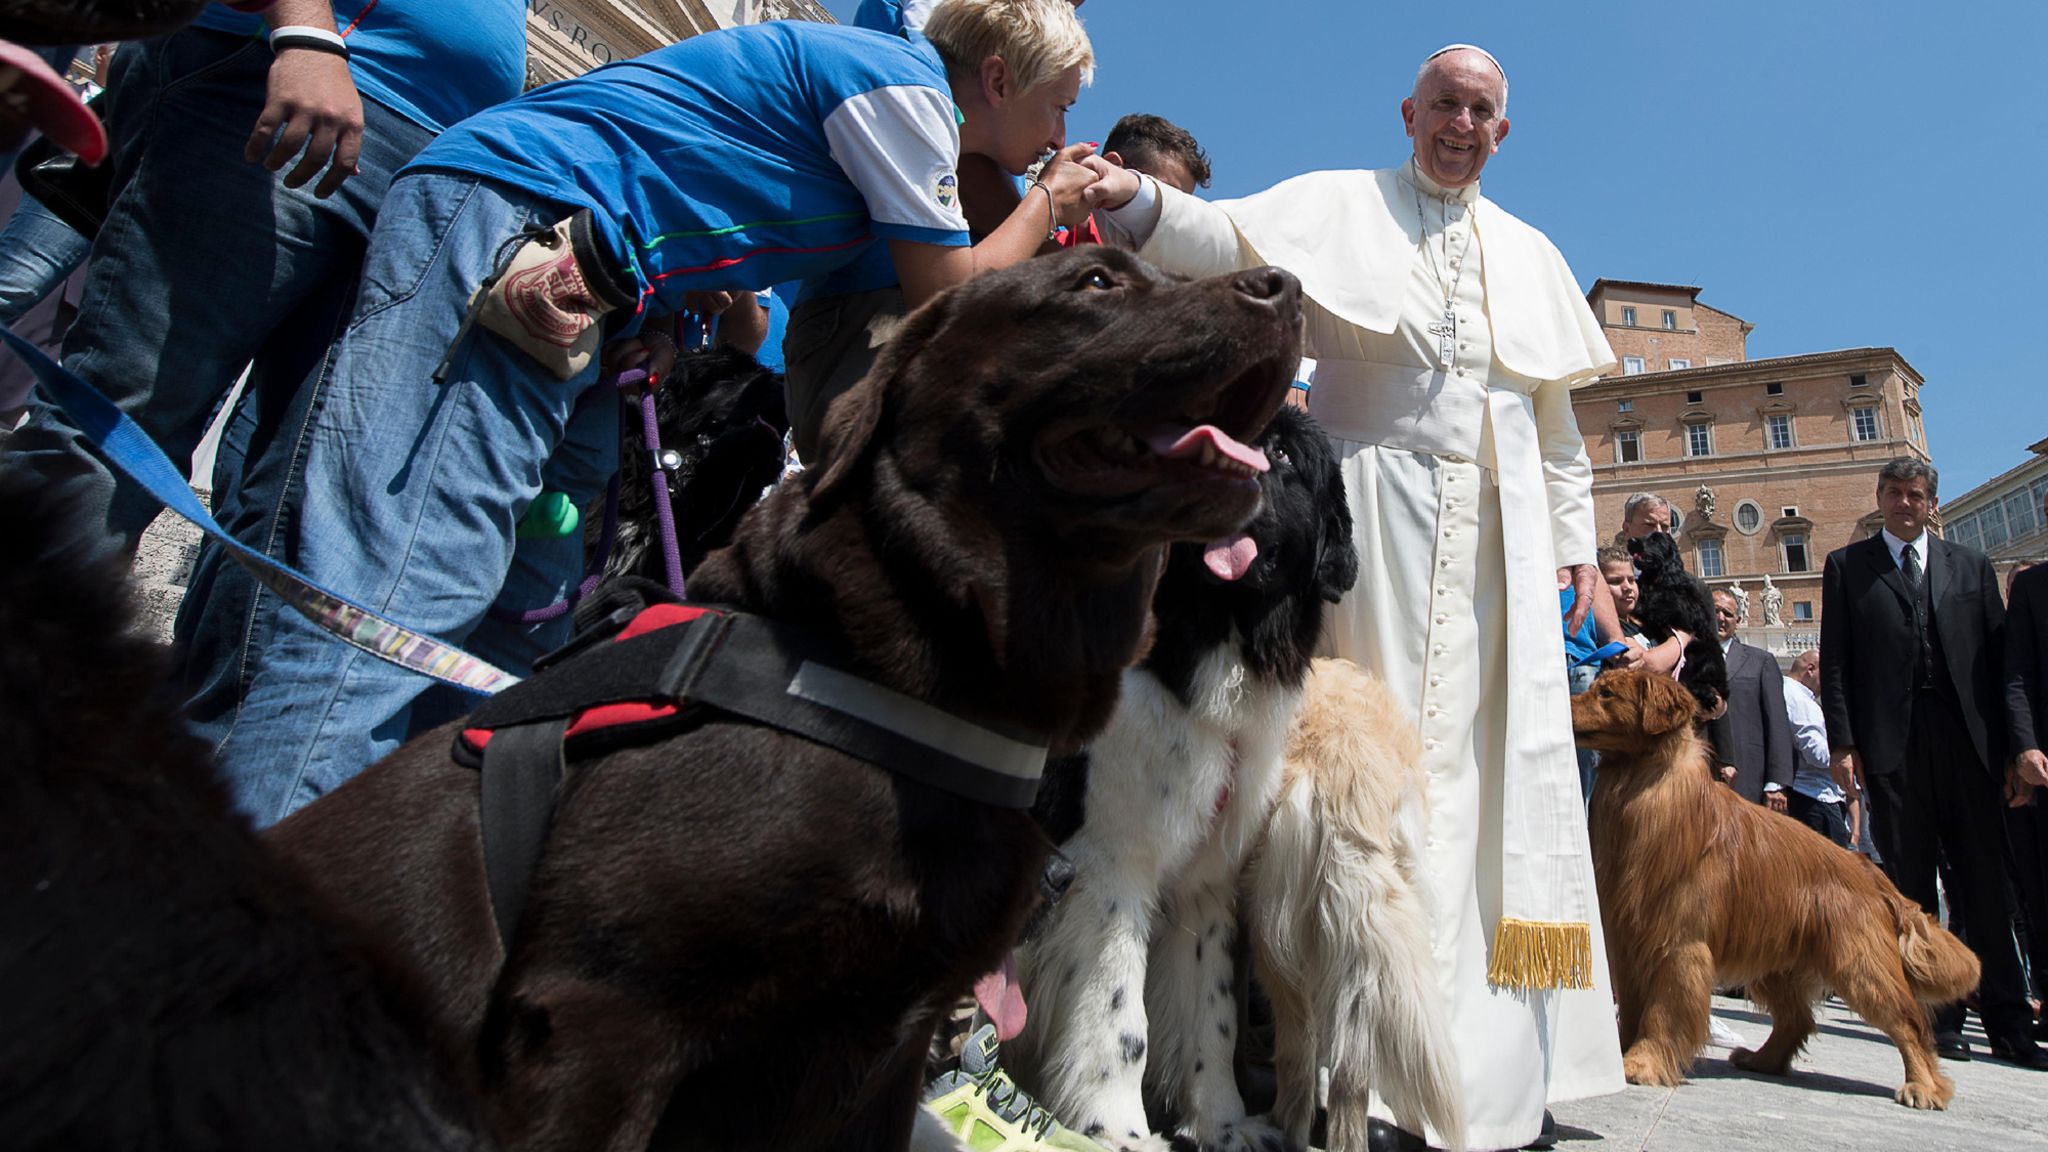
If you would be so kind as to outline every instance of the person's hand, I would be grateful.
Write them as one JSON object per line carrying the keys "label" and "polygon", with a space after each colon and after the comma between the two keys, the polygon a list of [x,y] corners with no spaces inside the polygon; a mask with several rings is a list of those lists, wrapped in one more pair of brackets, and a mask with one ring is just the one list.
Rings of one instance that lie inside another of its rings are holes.
{"label": "person's hand", "polygon": [[2039,749],[2028,749],[2014,757],[2013,766],[2020,779],[2035,787],[2048,787],[2048,754]]}
{"label": "person's hand", "polygon": [[2016,764],[2007,769],[2004,793],[2009,808],[2025,807],[2031,800],[2036,785],[2026,778]]}
{"label": "person's hand", "polygon": [[673,333],[673,317],[664,317],[648,321],[639,334],[634,337],[609,344],[601,355],[602,370],[608,375],[615,375],[632,368],[644,368],[655,382],[667,376],[677,360],[679,349]]}
{"label": "person's hand", "polygon": [[1574,594],[1574,602],[1565,622],[1565,631],[1575,634],[1584,623],[1592,608],[1593,585],[1599,578],[1599,571],[1595,565],[1588,563],[1557,568],[1558,588],[1572,587]]}
{"label": "person's hand", "polygon": [[1788,813],[1788,800],[1786,794],[1781,788],[1777,790],[1767,790],[1764,797],[1766,806],[1776,813]]}
{"label": "person's hand", "polygon": [[684,294],[680,311],[694,313],[701,316],[716,316],[722,314],[734,304],[736,298],[734,293],[727,291],[693,291]]}
{"label": "person's hand", "polygon": [[1135,172],[1114,164],[1099,156],[1091,156],[1082,161],[1098,178],[1085,191],[1088,207],[1113,210],[1127,205],[1142,187],[1142,178]]}
{"label": "person's hand", "polygon": [[1701,716],[1701,720],[1708,721],[1718,720],[1726,714],[1728,707],[1727,697],[1717,695],[1713,707],[1704,711]]}
{"label": "person's hand", "polygon": [[1607,660],[1607,667],[1618,670],[1632,670],[1643,666],[1648,653],[1641,642],[1633,637],[1626,637],[1622,639],[1623,650]]}
{"label": "person's hand", "polygon": [[1830,762],[1830,772],[1836,786],[1846,792],[1855,792],[1862,788],[1864,779],[1862,762],[1854,749],[1844,749],[1833,752]]}
{"label": "person's hand", "polygon": [[300,161],[283,178],[284,186],[297,189],[325,170],[312,194],[325,199],[356,173],[364,126],[363,107],[344,57],[309,49],[285,47],[277,52],[269,72],[266,103],[245,146],[245,160],[278,172],[296,155]]}
{"label": "person's hand", "polygon": [[1309,411],[1309,390],[1290,387],[1285,400],[1285,404],[1305,412]]}
{"label": "person's hand", "polygon": [[1737,770],[1735,766],[1731,765],[1721,765],[1718,770],[1719,778],[1723,783],[1732,785],[1737,775]]}
{"label": "person's hand", "polygon": [[1085,197],[1086,190],[1098,180],[1097,170],[1086,161],[1101,162],[1092,143],[1076,143],[1056,153],[1041,169],[1037,180],[1051,192],[1054,207],[1059,224],[1071,228],[1078,227],[1088,216],[1093,206]]}

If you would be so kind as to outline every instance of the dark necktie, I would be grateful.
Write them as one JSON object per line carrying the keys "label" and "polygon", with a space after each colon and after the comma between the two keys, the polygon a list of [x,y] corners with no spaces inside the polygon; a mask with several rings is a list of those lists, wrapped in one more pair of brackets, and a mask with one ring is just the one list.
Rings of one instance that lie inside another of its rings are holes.
{"label": "dark necktie", "polygon": [[1902,550],[1900,560],[1901,571],[1908,590],[1917,596],[1920,590],[1923,578],[1923,570],[1915,546],[1907,543]]}

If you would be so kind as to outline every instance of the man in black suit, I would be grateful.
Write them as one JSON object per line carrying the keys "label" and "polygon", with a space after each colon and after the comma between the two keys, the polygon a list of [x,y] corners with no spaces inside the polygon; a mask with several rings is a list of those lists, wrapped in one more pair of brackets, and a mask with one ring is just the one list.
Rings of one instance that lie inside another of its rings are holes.
{"label": "man in black suit", "polygon": [[[2006,633],[2005,666],[2009,750],[2013,753],[2012,769],[2027,788],[2048,787],[2048,754],[2044,754],[2044,740],[2048,740],[2048,564],[2037,564],[2015,575],[2010,588]],[[2011,811],[2011,838],[2027,913],[2032,959],[2037,991],[2048,983],[2048,807],[2037,800],[2033,807]],[[2048,1037],[2048,1022],[2036,1025],[2036,1038]],[[2044,514],[2048,514],[2048,500],[2044,500]]]}
{"label": "man in black suit", "polygon": [[1785,813],[1796,764],[1791,732],[1783,694],[1783,675],[1771,654],[1735,639],[1740,610],[1732,592],[1718,588],[1713,595],[1718,633],[1726,658],[1729,687],[1726,713],[1708,729],[1716,745],[1715,761],[1735,767],[1731,785],[1746,799]]}
{"label": "man in black suit", "polygon": [[[1853,781],[1868,789],[1874,837],[1889,876],[1904,894],[1937,915],[1936,860],[1945,855],[1958,882],[1948,898],[1963,909],[1969,944],[1982,962],[1979,1007],[1993,1055],[2030,1068],[2048,1068],[2048,1059],[2028,1035],[2031,1019],[2019,955],[2010,926],[2013,910],[2005,875],[2006,841],[2002,806],[2017,788],[2005,771],[2007,727],[2002,674],[2004,611],[1995,574],[1984,554],[1934,537],[1925,530],[1935,510],[1938,476],[1930,464],[1900,457],[1881,469],[1877,493],[1884,531],[1829,554],[1824,571],[1821,651],[1823,704],[1835,779],[1846,790]],[[1936,1049],[1947,1059],[1969,1059],[1970,1049],[1962,1038],[1963,1005],[1955,1003],[1935,1012]]]}

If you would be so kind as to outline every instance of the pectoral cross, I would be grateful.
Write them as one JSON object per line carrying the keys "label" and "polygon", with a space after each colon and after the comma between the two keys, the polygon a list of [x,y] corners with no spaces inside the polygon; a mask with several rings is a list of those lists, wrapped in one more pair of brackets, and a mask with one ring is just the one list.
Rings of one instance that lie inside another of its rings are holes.
{"label": "pectoral cross", "polygon": [[1441,321],[1427,326],[1426,331],[1439,337],[1439,356],[1442,367],[1450,368],[1455,360],[1456,340],[1456,318],[1454,309],[1447,305]]}

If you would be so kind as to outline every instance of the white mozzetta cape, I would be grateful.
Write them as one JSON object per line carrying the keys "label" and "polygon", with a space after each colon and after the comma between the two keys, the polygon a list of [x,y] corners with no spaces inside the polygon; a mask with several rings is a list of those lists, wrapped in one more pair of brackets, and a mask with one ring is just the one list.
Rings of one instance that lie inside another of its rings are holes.
{"label": "white mozzetta cape", "polygon": [[[1396,169],[1312,171],[1245,198],[1209,204],[1161,185],[1161,216],[1153,235],[1181,246],[1173,265],[1194,261],[1220,270],[1240,266],[1235,240],[1181,217],[1221,207],[1258,259],[1286,269],[1301,279],[1306,294],[1327,310],[1371,332],[1394,332],[1406,283],[1423,234],[1417,203]],[[1508,369],[1532,379],[1581,383],[1615,366],[1614,357],[1565,260],[1547,237],[1481,195],[1475,206],[1475,231],[1484,249],[1484,269],[1495,356]],[[1214,253],[1189,253],[1185,243],[1205,236]]]}

